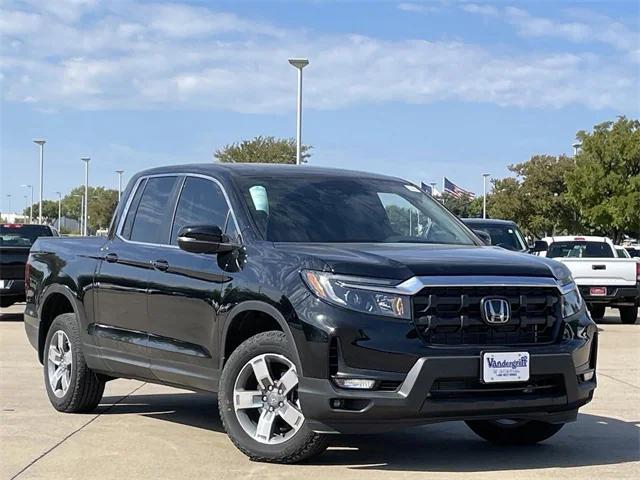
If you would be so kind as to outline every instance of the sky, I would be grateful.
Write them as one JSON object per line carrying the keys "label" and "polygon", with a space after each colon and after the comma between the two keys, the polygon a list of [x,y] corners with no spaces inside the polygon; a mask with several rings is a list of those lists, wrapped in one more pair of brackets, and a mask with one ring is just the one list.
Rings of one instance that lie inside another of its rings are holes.
{"label": "sky", "polygon": [[13,211],[24,206],[24,184],[38,185],[38,150],[32,139],[45,138],[44,198],[51,198],[85,182],[81,157],[90,156],[90,184],[117,188],[117,169],[125,170],[125,181],[138,170],[160,165],[213,161],[213,153],[224,145],[259,135],[295,137],[296,71],[286,60],[291,57],[308,57],[311,63],[304,71],[303,142],[312,146],[311,164],[392,174],[416,182],[441,182],[444,175],[465,189],[482,193],[482,172],[500,178],[509,175],[507,165],[524,161],[536,154],[571,154],[576,132],[621,115],[638,118],[640,110],[640,1],[579,2],[523,1],[480,3],[460,1],[403,2],[265,1],[0,0],[0,209],[6,212],[11,194]]}

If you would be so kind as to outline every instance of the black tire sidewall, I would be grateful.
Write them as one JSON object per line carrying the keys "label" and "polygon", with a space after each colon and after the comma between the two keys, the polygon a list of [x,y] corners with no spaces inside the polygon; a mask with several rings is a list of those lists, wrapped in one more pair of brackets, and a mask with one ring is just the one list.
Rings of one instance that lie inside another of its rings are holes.
{"label": "black tire sidewall", "polygon": [[273,331],[256,335],[241,344],[233,353],[225,365],[220,381],[218,397],[220,414],[226,431],[236,446],[248,456],[277,461],[294,454],[309,441],[310,436],[315,435],[306,425],[306,421],[294,437],[282,443],[271,445],[258,442],[248,435],[241,426],[236,416],[233,401],[233,390],[237,376],[244,365],[257,355],[271,353],[283,355],[295,364],[296,370],[300,373],[300,367],[284,333]]}
{"label": "black tire sidewall", "polygon": [[638,311],[638,307],[621,307],[619,310],[621,321],[624,324],[635,324],[637,321]]}
{"label": "black tire sidewall", "polygon": [[[78,388],[79,362],[84,361],[82,355],[76,319],[74,314],[62,314],[54,319],[46,337],[43,354],[44,372],[45,387],[50,401],[55,408],[60,411],[66,411],[70,406],[73,400],[74,392]],[[49,382],[48,365],[48,353],[51,340],[57,331],[63,331],[67,336],[69,340],[72,352],[72,362],[70,384],[68,389],[63,397],[57,397],[52,390]]]}

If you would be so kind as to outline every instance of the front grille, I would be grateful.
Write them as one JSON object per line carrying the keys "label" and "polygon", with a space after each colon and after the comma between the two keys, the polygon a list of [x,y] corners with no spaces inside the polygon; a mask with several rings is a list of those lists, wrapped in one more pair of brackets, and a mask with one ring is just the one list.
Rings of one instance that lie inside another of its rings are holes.
{"label": "front grille", "polygon": [[[556,321],[559,317],[559,291],[553,287],[513,287],[489,286],[465,287],[427,287],[415,296],[413,300],[414,321],[418,332],[424,342],[430,345],[464,346],[469,345],[515,345],[551,343],[557,338],[560,322]],[[511,317],[507,323],[498,325],[487,324],[482,317],[480,304],[483,297],[501,297],[509,302],[511,309]]]}
{"label": "front grille", "polygon": [[477,400],[495,397],[533,397],[537,395],[554,396],[565,395],[565,389],[562,375],[533,375],[527,383],[510,383],[484,384],[476,378],[457,378],[453,379],[445,378],[437,379],[432,385],[429,395],[429,399],[473,399]]}

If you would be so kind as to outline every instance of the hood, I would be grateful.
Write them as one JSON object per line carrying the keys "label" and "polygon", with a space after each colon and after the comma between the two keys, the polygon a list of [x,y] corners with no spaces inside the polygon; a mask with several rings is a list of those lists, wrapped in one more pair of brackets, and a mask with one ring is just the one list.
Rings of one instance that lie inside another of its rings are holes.
{"label": "hood", "polygon": [[559,263],[542,257],[510,251],[497,247],[411,244],[343,244],[328,243],[318,244],[279,243],[274,246],[284,253],[305,256],[324,264],[324,268],[337,273],[361,276],[404,280],[413,276],[467,276],[471,275],[500,276],[527,276],[565,278],[568,270]]}

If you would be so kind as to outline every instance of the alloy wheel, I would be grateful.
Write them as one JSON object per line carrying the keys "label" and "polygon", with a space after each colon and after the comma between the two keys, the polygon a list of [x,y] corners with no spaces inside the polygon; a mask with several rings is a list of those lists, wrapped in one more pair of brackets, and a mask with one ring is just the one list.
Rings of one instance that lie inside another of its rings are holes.
{"label": "alloy wheel", "polygon": [[73,355],[71,349],[71,344],[67,335],[64,331],[58,330],[52,336],[49,344],[47,360],[48,376],[49,383],[52,391],[56,397],[61,398],[67,393],[71,381],[71,377],[73,361]]}
{"label": "alloy wheel", "polygon": [[298,378],[295,366],[291,361],[282,355],[269,353],[259,355],[253,358],[244,365],[237,376],[233,392],[233,398],[235,414],[243,430],[256,441],[265,444],[276,444],[284,442],[293,437],[300,429],[304,422],[304,416],[301,411],[298,396]]}

